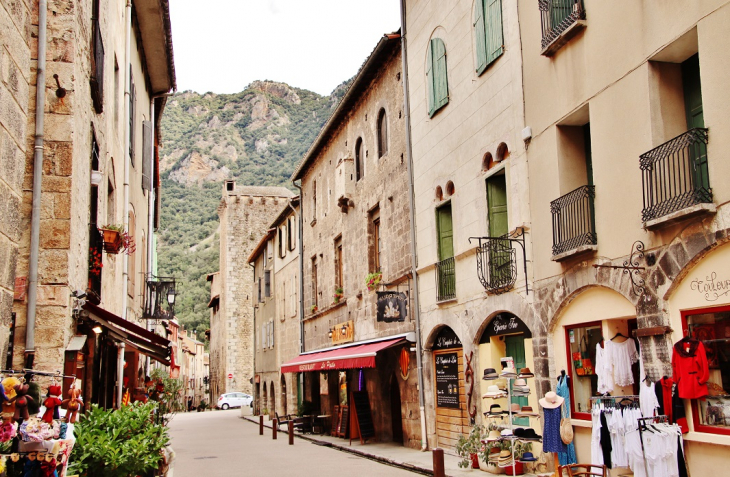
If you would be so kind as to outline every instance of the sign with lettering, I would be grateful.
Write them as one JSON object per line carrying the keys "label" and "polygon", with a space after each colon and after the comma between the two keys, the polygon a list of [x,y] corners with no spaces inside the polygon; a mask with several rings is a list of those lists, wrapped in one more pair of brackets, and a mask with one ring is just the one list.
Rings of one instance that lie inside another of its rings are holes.
{"label": "sign with lettering", "polygon": [[433,349],[436,350],[446,349],[461,348],[463,347],[462,343],[458,337],[451,328],[445,327],[441,329],[434,342]]}
{"label": "sign with lettering", "polygon": [[349,321],[342,323],[335,324],[332,331],[331,341],[333,345],[338,344],[353,342],[354,340],[354,320],[349,320]]}
{"label": "sign with lettering", "polygon": [[690,289],[695,292],[703,296],[704,299],[709,302],[714,302],[723,297],[727,297],[730,293],[730,279],[726,278],[722,278],[718,279],[717,273],[713,271],[703,279],[699,278],[695,278],[690,281]]}
{"label": "sign with lettering", "polygon": [[459,394],[458,352],[447,352],[434,355],[435,363],[436,391],[436,403],[437,407],[441,407],[458,409],[460,407]]}
{"label": "sign with lettering", "polygon": [[485,329],[480,340],[480,344],[489,343],[491,337],[496,336],[514,334],[522,334],[527,338],[531,338],[532,336],[530,329],[516,316],[510,313],[505,312],[496,315],[490,322]]}
{"label": "sign with lettering", "polygon": [[404,322],[407,315],[407,297],[405,293],[401,292],[394,292],[386,291],[384,292],[377,292],[377,321],[382,322]]}

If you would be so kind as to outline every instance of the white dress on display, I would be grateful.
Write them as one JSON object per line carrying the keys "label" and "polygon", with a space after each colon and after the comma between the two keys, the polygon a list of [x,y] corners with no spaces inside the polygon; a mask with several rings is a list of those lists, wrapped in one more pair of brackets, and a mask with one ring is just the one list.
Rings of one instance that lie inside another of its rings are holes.
{"label": "white dress on display", "polygon": [[633,339],[628,339],[623,342],[610,342],[611,346],[607,346],[608,351],[607,356],[609,360],[613,363],[613,376],[615,385],[622,387],[631,386],[634,382],[631,366],[638,361],[639,357],[636,345]]}
{"label": "white dress on display", "polygon": [[[613,371],[610,360],[608,358],[607,349],[604,349],[599,342],[596,346],[595,371],[597,378],[597,390],[599,394],[606,394],[612,392],[614,388]],[[610,341],[604,341],[605,347],[610,347]]]}

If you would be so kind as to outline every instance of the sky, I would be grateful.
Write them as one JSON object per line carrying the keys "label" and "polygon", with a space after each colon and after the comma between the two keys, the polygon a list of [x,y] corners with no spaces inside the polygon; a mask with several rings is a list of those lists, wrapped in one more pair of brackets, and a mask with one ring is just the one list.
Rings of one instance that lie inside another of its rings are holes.
{"label": "sky", "polygon": [[287,83],[291,86],[310,90],[322,95],[329,95],[336,86],[355,75],[383,34],[398,30],[400,26],[399,0],[170,0],[174,57],[178,91],[192,90],[202,94],[209,91],[220,94],[241,92],[252,81],[264,79]]}

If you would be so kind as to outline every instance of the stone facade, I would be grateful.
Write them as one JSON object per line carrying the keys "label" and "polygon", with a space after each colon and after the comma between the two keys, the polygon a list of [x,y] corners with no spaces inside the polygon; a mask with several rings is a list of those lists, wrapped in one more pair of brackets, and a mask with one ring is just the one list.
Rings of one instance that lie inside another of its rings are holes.
{"label": "stone facade", "polygon": [[30,62],[31,20],[31,6],[26,2],[17,0],[0,3],[0,87],[0,201],[3,205],[0,214],[0,353],[6,357],[10,327],[12,319],[15,273],[21,229],[19,220],[22,197],[22,186],[27,143],[29,95],[31,76]]}
{"label": "stone facade", "polygon": [[223,198],[218,209],[220,220],[220,305],[218,319],[211,323],[210,366],[211,377],[219,393],[238,391],[253,394],[251,381],[254,375],[253,361],[254,329],[253,307],[255,303],[253,283],[253,272],[246,260],[280,209],[293,195],[289,190],[281,187],[269,187],[237,186],[232,180],[224,183]]}

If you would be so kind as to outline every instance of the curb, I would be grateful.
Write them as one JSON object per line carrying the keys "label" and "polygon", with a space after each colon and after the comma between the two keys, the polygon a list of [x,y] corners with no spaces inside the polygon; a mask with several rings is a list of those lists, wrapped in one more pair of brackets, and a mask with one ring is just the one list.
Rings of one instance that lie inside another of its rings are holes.
{"label": "curb", "polygon": [[[330,447],[340,451],[348,453],[362,457],[388,465],[424,475],[433,476],[433,470],[431,469],[390,459],[346,446],[316,439],[316,438],[295,433],[294,436],[309,442],[326,447]],[[248,421],[257,425],[260,423],[249,416],[240,416],[241,419]],[[271,428],[270,420],[269,423],[264,422],[264,427]],[[288,431],[278,431],[284,434],[288,435]]]}

